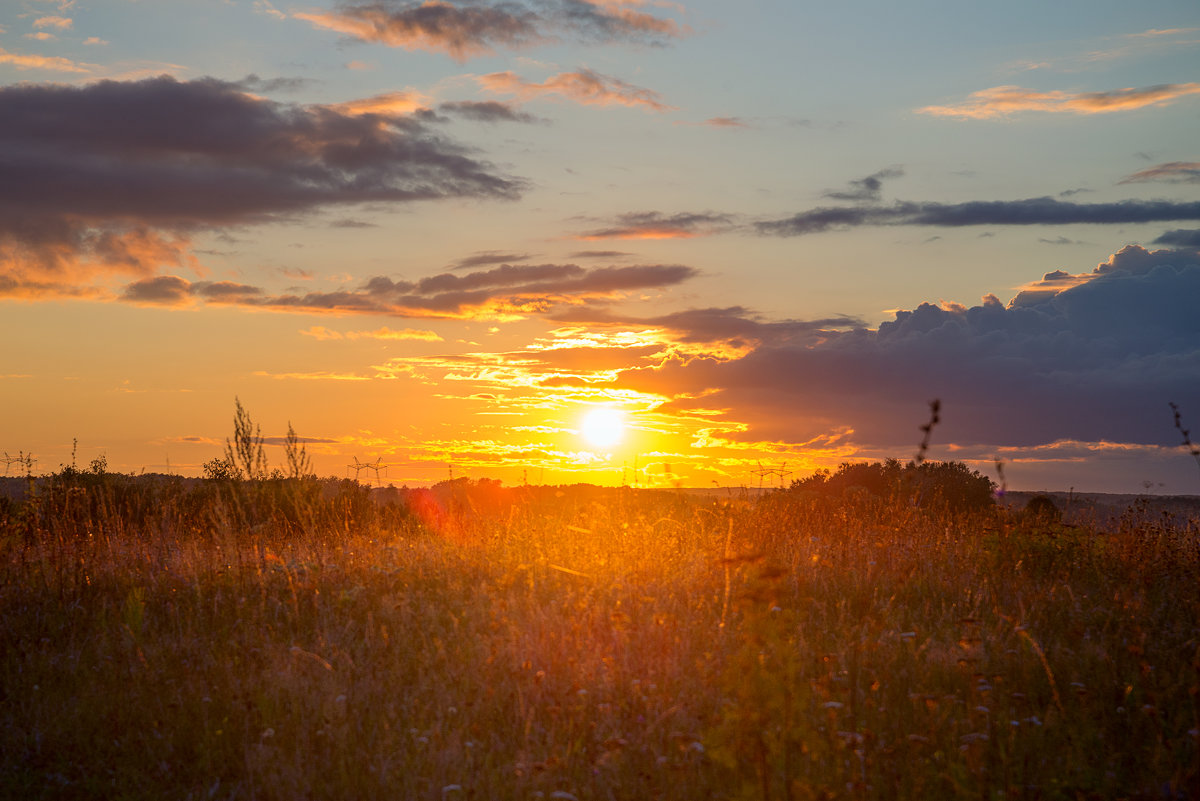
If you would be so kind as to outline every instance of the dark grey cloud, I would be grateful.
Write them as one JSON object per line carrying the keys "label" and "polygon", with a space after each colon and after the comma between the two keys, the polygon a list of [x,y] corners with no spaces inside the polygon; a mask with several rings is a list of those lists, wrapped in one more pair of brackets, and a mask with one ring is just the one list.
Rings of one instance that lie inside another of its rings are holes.
{"label": "dark grey cloud", "polygon": [[621,239],[650,239],[683,238],[713,234],[732,229],[734,222],[733,215],[711,212],[666,214],[654,211],[645,211],[620,214],[607,225],[581,233],[575,238],[585,240],[616,238]]}
{"label": "dark grey cloud", "polygon": [[438,111],[472,121],[488,123],[506,122],[533,123],[545,122],[542,118],[519,110],[511,104],[497,101],[451,101],[438,104]]}
{"label": "dark grey cloud", "polygon": [[904,175],[903,168],[894,167],[884,169],[861,179],[849,181],[849,189],[838,191],[831,190],[825,192],[824,196],[832,199],[859,202],[880,200],[883,181],[890,178],[900,177]]}
{"label": "dark grey cloud", "polygon": [[569,255],[570,258],[581,259],[614,259],[627,257],[634,254],[625,251],[607,250],[584,250],[574,252]]}
{"label": "dark grey cloud", "polygon": [[489,265],[527,261],[533,258],[532,254],[528,254],[494,251],[483,251],[461,259],[453,263],[452,269],[456,271]]}
{"label": "dark grey cloud", "polygon": [[1200,220],[1200,202],[1145,201],[1133,200],[1106,203],[1082,204],[1042,197],[1012,201],[977,201],[954,204],[900,201],[888,206],[820,207],[781,219],[759,222],[755,227],[761,235],[794,236],[866,226],[912,226],[957,227],[988,225],[1128,224],[1186,220]]}
{"label": "dark grey cloud", "polygon": [[1177,444],[1166,402],[1194,397],[1200,385],[1200,316],[1195,313],[1195,299],[1200,296],[1200,254],[1195,251],[1150,251],[1130,245],[1089,273],[1074,276],[1060,270],[1047,275],[1020,303],[1005,305],[992,295],[976,306],[922,304],[912,311],[902,311],[876,329],[822,330],[819,337],[771,338],[769,329],[758,329],[760,344],[742,358],[681,360],[623,376],[631,387],[677,395],[680,407],[707,390],[700,406],[734,409],[737,419],[751,424],[744,438],[802,442],[837,429],[853,429],[852,441],[869,448],[900,449],[915,444],[931,398],[941,398],[943,413],[936,439],[961,445],[1034,446],[1065,440],[1162,445]]}
{"label": "dark grey cloud", "polygon": [[67,284],[88,280],[98,271],[146,275],[191,264],[189,237],[194,233],[295,217],[321,208],[364,203],[398,203],[452,197],[514,198],[521,186],[415,120],[369,114],[355,115],[327,107],[286,105],[246,94],[237,84],[211,79],[180,81],[165,76],[136,82],[104,81],[83,86],[22,84],[0,87],[0,270],[15,281]]}
{"label": "dark grey cloud", "polygon": [[582,0],[505,0],[501,2],[479,2],[472,0],[450,0],[441,2],[348,2],[339,4],[334,11],[293,14],[320,27],[340,32],[359,40],[397,47],[444,52],[461,61],[473,56],[489,54],[498,49],[521,49],[563,37],[589,43],[617,42],[659,44],[686,33],[686,28],[672,19],[628,8],[615,8]]}
{"label": "dark grey cloud", "polygon": [[1200,229],[1173,229],[1165,232],[1154,240],[1154,244],[1165,245],[1172,247],[1194,249],[1200,250]]}
{"label": "dark grey cloud", "polygon": [[467,274],[443,273],[412,281],[396,280],[383,276],[371,278],[358,288],[328,292],[317,291],[301,294],[269,294],[260,288],[227,282],[191,282],[176,276],[157,276],[128,284],[121,299],[140,304],[181,305],[199,302],[286,311],[376,314],[403,317],[467,317],[500,314],[544,314],[559,306],[607,300],[623,292],[669,287],[683,282],[697,275],[696,269],[682,265],[651,264],[587,269],[574,264],[506,265]]}
{"label": "dark grey cloud", "polygon": [[255,74],[250,74],[233,84],[243,90],[248,92],[269,94],[274,93],[282,93],[298,91],[307,87],[315,82],[311,79],[296,77],[280,77],[268,79],[264,79]]}

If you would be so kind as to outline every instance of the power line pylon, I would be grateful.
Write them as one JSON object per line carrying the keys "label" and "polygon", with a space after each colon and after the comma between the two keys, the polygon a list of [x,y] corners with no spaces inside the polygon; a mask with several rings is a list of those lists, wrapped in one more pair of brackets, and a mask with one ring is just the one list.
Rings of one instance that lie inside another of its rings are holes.
{"label": "power line pylon", "polygon": [[375,484],[379,484],[381,470],[386,474],[387,465],[383,464],[381,458],[377,458],[376,462],[361,462],[356,455],[354,458],[354,464],[347,465],[348,470],[355,469],[355,482],[359,481],[363,470],[370,470],[375,472]]}

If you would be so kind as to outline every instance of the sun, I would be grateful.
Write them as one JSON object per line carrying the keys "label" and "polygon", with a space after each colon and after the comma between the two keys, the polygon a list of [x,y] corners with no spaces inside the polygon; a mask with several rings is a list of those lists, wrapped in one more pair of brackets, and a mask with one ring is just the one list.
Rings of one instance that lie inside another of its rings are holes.
{"label": "sun", "polygon": [[625,422],[623,414],[618,410],[606,407],[598,407],[587,412],[582,421],[581,434],[587,442],[596,447],[609,447],[617,444],[622,440],[625,430]]}

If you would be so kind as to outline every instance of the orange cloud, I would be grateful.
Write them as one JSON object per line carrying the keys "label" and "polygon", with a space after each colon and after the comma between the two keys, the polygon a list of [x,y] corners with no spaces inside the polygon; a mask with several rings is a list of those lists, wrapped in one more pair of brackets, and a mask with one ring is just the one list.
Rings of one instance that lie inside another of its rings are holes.
{"label": "orange cloud", "polygon": [[658,41],[686,34],[687,29],[674,21],[629,8],[643,3],[578,0],[510,0],[496,3],[458,4],[437,0],[389,5],[379,3],[342,3],[336,11],[315,13],[297,12],[292,15],[318,27],[344,34],[360,40],[413,50],[444,52],[460,62],[474,56],[493,54],[497,48],[520,49],[547,41],[555,41],[560,33],[585,42],[625,41],[630,42]]}
{"label": "orange cloud", "polygon": [[406,90],[387,93],[327,106],[338,113],[356,116],[367,114],[376,114],[388,116],[409,114],[427,106],[428,101],[426,96],[414,90]]}
{"label": "orange cloud", "polygon": [[73,19],[59,16],[47,16],[35,20],[33,24],[34,28],[54,28],[60,30],[66,30],[71,28],[73,24]]}
{"label": "orange cloud", "polygon": [[372,331],[356,331],[340,332],[331,330],[322,326],[314,326],[299,332],[304,335],[310,336],[320,341],[372,339],[379,340],[409,340],[435,342],[442,342],[442,338],[433,331],[413,329],[393,330],[385,326]]}
{"label": "orange cloud", "polygon": [[943,106],[929,106],[918,109],[918,113],[964,119],[992,119],[1019,112],[1034,111],[1053,113],[1096,114],[1130,110],[1167,105],[1184,97],[1200,93],[1200,83],[1166,84],[1143,88],[1125,88],[1100,92],[1072,93],[1058,91],[1044,92],[1013,86],[1001,86],[974,92],[965,102]]}
{"label": "orange cloud", "polygon": [[83,65],[61,57],[51,57],[36,55],[27,55],[11,53],[0,47],[0,64],[10,64],[19,70],[40,69],[61,72],[84,74],[92,72],[95,65]]}
{"label": "orange cloud", "polygon": [[550,94],[556,94],[584,105],[622,105],[630,107],[642,107],[661,112],[675,109],[662,102],[658,93],[648,89],[640,88],[616,78],[598,73],[587,68],[574,72],[560,73],[541,83],[527,82],[511,71],[500,72],[476,77],[477,82],[486,90],[496,94],[513,94],[525,99]]}

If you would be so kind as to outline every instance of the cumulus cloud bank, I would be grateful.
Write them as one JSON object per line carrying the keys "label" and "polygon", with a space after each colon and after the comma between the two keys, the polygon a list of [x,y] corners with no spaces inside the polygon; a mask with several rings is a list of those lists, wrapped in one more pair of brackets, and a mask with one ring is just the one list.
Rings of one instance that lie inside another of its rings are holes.
{"label": "cumulus cloud bank", "polygon": [[[1147,249],[1130,245],[1091,271],[1077,276],[1059,270],[1026,288],[1007,306],[992,294],[975,306],[925,303],[873,329],[821,330],[816,337],[796,328],[754,327],[757,346],[740,358],[672,360],[659,369],[630,372],[621,379],[633,388],[676,396],[680,410],[696,404],[727,409],[729,415],[750,425],[745,439],[799,442],[849,426],[853,441],[862,447],[892,449],[911,446],[930,399],[942,399],[941,440],[966,445],[1037,447],[1063,440],[1093,443],[1177,444],[1166,407],[1169,400],[1194,397],[1200,382],[1200,316],[1195,313],[1195,298],[1200,297],[1200,255],[1196,251]],[[695,313],[666,321],[679,336],[712,336],[713,314]]]}
{"label": "cumulus cloud bank", "polygon": [[[196,268],[189,237],[197,232],[293,217],[325,207],[370,202],[405,202],[463,196],[513,198],[521,186],[415,119],[336,107],[285,105],[245,93],[238,85],[213,79],[179,81],[166,76],[134,82],[105,81],[84,86],[22,84],[0,87],[0,292],[11,295],[78,294],[102,276],[118,272],[147,278],[165,269]],[[171,292],[166,282],[143,287],[149,293]]]}

